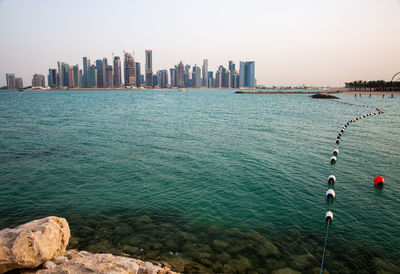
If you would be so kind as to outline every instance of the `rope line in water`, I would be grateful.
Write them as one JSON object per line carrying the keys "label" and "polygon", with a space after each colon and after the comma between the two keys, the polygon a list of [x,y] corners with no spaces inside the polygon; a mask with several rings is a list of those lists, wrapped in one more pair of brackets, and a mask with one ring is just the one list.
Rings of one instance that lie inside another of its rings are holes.
{"label": "rope line in water", "polygon": [[321,263],[320,274],[322,274],[324,261],[326,250],[327,243],[329,231],[329,227],[330,223],[329,221],[327,224],[326,234],[325,232],[325,238],[323,250],[322,259]]}
{"label": "rope line in water", "polygon": [[[333,191],[333,195],[329,197],[327,191],[327,199],[329,199],[328,211],[326,217],[327,227],[326,231],[321,262],[320,273],[321,274],[324,268],[324,264],[327,245],[330,224],[333,220],[333,213],[331,213],[332,203],[335,197],[334,190],[334,184],[336,180],[335,176],[333,181],[329,183],[329,179],[328,178],[329,187],[328,192],[331,188]],[[335,150],[333,155],[336,157],[339,153],[338,148],[339,150],[340,141],[343,136],[345,130],[350,124],[359,120],[366,117],[384,113],[384,112],[376,107],[377,112],[365,114],[347,121],[340,131],[337,138],[336,143],[336,147],[337,153],[335,156]],[[335,170],[334,166],[336,162],[337,158],[332,157],[331,160],[331,176],[334,176],[334,172]],[[374,108],[366,105],[360,105],[339,101],[334,101],[336,102],[349,105],[370,108]],[[331,215],[327,215],[330,211]]]}

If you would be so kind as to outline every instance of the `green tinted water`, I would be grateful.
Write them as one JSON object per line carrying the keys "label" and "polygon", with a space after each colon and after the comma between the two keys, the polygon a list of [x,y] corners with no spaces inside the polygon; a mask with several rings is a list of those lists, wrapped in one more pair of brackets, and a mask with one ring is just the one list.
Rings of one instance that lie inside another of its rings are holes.
{"label": "green tinted water", "polygon": [[[375,109],[336,103],[329,100],[312,100],[306,95],[240,95],[224,90],[194,90],[184,93],[173,90],[159,91],[82,91],[0,92],[0,228],[14,226],[33,219],[53,215],[66,217],[70,224],[73,237],[70,246],[95,252],[107,252],[169,262],[176,270],[222,272],[267,272],[287,266],[305,272],[318,268],[320,263],[325,225],[327,178],[331,172],[329,161],[339,129],[348,119],[371,112]],[[399,96],[392,99],[377,96],[356,98],[352,95],[340,95],[343,101],[383,108],[386,113],[361,120],[350,126],[343,136],[338,163],[335,168],[337,198],[332,206],[335,217],[329,236],[326,268],[332,272],[374,271],[399,265],[399,201],[400,123]],[[371,183],[376,175],[383,175],[387,182],[383,189],[375,189]]]}

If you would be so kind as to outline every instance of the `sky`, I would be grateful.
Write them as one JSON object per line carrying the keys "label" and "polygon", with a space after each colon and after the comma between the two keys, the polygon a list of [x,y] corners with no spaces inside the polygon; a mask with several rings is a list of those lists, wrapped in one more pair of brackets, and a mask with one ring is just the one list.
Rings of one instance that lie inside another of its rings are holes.
{"label": "sky", "polygon": [[74,0],[0,0],[0,86],[6,85],[6,72],[15,73],[17,77],[23,77],[25,85],[30,85],[33,74],[39,73],[47,76],[49,68],[56,68],[57,60],[82,67],[82,56],[89,56],[92,61],[106,57],[111,61],[112,55],[123,57],[123,51],[134,52],[136,61],[141,63],[144,71],[145,49],[153,49],[153,71],[171,68],[181,60],[186,64],[202,66],[203,59],[208,59],[210,71],[216,71],[219,65],[228,66],[228,60],[234,60],[237,70],[239,61],[255,61],[255,71],[257,83],[269,86],[292,86],[301,85],[326,86],[342,86],[346,82],[357,80],[390,80],[395,73],[400,71],[400,0],[227,0]]}

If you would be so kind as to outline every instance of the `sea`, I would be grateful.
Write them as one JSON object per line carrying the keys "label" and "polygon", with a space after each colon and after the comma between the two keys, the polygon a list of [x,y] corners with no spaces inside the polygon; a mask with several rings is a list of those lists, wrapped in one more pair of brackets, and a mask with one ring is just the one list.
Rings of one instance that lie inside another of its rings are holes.
{"label": "sea", "polygon": [[[337,197],[330,206],[335,218],[329,227],[323,270],[332,273],[349,273],[400,272],[400,97],[339,94],[337,100],[312,99],[308,94],[235,94],[235,90],[189,90],[185,92],[169,89],[165,90],[5,91],[0,91],[0,229],[11,228],[32,220],[49,216],[65,217],[69,223],[72,236],[68,247],[91,252],[106,253],[162,262],[176,271],[190,273],[271,273],[282,269],[319,274],[327,227],[325,215],[329,207],[325,194],[329,187],[327,180],[332,173],[337,179],[334,188]],[[332,166],[330,160],[338,133],[348,120],[375,112],[376,108],[384,110],[383,114],[367,116],[349,125],[342,135],[337,163]],[[384,187],[375,187],[373,181],[377,175],[385,178]]]}

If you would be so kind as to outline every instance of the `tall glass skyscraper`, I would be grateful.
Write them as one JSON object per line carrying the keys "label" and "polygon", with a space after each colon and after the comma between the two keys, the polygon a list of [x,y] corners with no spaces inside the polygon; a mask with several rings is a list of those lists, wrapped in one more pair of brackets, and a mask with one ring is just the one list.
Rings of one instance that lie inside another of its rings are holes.
{"label": "tall glass skyscraper", "polygon": [[114,67],[114,87],[120,87],[122,83],[121,74],[121,61],[119,56],[115,56],[113,61]]}
{"label": "tall glass skyscraper", "polygon": [[83,57],[83,73],[81,86],[84,88],[88,88],[88,73],[90,65],[90,58],[88,57]]}
{"label": "tall glass skyscraper", "polygon": [[124,74],[125,86],[135,86],[136,84],[136,67],[134,59],[131,53],[125,53],[124,68]]}
{"label": "tall glass skyscraper", "polygon": [[202,85],[203,87],[207,87],[208,85],[208,59],[204,59],[203,61],[202,72]]}
{"label": "tall glass skyscraper", "polygon": [[141,75],[140,63],[138,62],[135,63],[136,69],[136,85],[137,87],[141,87],[142,86]]}
{"label": "tall glass skyscraper", "polygon": [[48,85],[53,88],[56,87],[57,87],[57,70],[55,69],[49,69],[48,81]]}
{"label": "tall glass skyscraper", "polygon": [[253,61],[242,62],[241,60],[240,65],[240,77],[239,75],[240,80],[239,87],[244,87],[255,88],[255,62]]}
{"label": "tall glass skyscraper", "polygon": [[148,86],[153,86],[153,79],[152,74],[153,76],[152,59],[152,50],[145,50],[145,54],[146,62],[145,61],[146,67],[145,67],[146,85]]}

